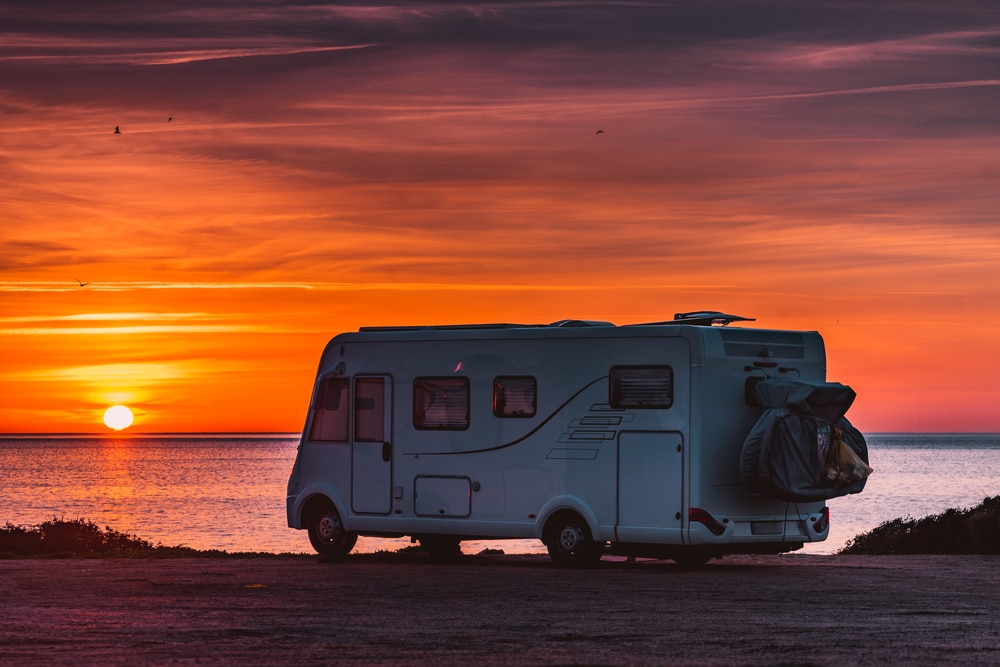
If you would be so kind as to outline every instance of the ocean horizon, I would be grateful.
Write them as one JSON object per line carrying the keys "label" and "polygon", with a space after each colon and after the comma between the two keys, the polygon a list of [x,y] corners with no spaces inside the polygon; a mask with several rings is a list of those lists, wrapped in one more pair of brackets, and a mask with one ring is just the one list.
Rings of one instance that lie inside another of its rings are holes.
{"label": "ocean horizon", "polygon": [[[4,469],[0,522],[26,527],[54,519],[84,520],[158,544],[234,552],[313,553],[305,532],[287,528],[285,514],[285,489],[300,437],[299,432],[125,432],[109,433],[0,433],[0,469]],[[830,500],[831,530],[827,541],[807,544],[796,553],[832,554],[843,547],[851,538],[895,518],[916,518],[977,505],[986,497],[1000,493],[1000,434],[985,432],[876,432],[865,434],[874,471],[862,493]],[[545,553],[545,548],[537,539],[463,541],[463,552],[475,553],[489,547],[511,553]],[[354,550],[361,552],[397,549],[411,544],[409,539],[361,538]]]}

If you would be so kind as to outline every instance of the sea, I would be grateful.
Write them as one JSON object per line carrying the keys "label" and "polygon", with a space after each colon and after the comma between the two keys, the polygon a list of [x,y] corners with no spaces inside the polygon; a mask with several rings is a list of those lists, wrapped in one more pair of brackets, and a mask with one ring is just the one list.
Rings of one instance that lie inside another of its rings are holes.
{"label": "sea", "polygon": [[[305,531],[287,528],[285,513],[286,484],[297,449],[299,434],[212,434],[117,435],[0,435],[0,524],[31,527],[50,520],[82,520],[157,544],[234,552],[313,553]],[[866,433],[872,473],[863,492],[827,501],[831,511],[831,531],[827,541],[808,544],[797,553],[832,554],[844,546],[851,538],[895,518],[919,518],[951,509],[973,507],[989,496],[1000,495],[1000,434]],[[485,549],[500,549],[509,554],[546,553],[538,540],[463,541],[464,553],[477,553]],[[362,538],[354,550],[361,552],[398,549],[410,545],[409,539]]]}

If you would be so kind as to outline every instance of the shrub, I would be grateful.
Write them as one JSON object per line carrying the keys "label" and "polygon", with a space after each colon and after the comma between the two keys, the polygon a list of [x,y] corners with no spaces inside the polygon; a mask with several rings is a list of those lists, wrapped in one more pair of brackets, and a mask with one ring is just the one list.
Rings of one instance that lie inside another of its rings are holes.
{"label": "shrub", "polygon": [[0,532],[0,552],[20,556],[33,555],[80,554],[129,554],[152,551],[157,548],[145,540],[119,532],[109,527],[102,530],[96,524],[82,519],[70,521],[55,518],[33,527],[16,526],[8,522]]}
{"label": "shrub", "polygon": [[259,552],[230,553],[224,550],[197,550],[184,546],[165,546],[159,543],[155,545],[146,540],[120,532],[109,527],[102,529],[92,522],[82,519],[68,521],[55,518],[33,527],[17,526],[9,522],[0,530],[0,558],[35,557],[86,557],[235,558],[284,557],[292,554],[271,554]]}
{"label": "shrub", "polygon": [[1000,555],[1000,496],[986,497],[978,506],[965,510],[950,509],[940,514],[932,515],[919,520],[898,518],[885,522],[868,532],[854,537],[837,553],[857,555],[978,554]]}

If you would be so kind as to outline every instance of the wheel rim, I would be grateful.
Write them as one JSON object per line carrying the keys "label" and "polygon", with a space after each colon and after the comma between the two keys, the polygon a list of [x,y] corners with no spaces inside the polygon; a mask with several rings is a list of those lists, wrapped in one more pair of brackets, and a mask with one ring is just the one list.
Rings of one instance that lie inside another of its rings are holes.
{"label": "wheel rim", "polygon": [[317,527],[317,534],[323,541],[331,543],[335,541],[340,531],[340,527],[337,518],[328,514],[324,514],[319,520]]}
{"label": "wheel rim", "polygon": [[580,546],[584,540],[584,536],[580,527],[576,525],[565,525],[562,529],[559,535],[558,540],[559,547],[564,553],[571,554],[581,547]]}

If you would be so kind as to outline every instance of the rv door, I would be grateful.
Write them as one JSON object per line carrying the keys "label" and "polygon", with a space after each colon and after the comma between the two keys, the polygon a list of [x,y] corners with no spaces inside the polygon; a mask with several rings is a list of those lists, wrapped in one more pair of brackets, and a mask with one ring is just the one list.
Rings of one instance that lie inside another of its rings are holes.
{"label": "rv door", "polygon": [[355,513],[388,514],[391,508],[392,463],[393,453],[391,420],[392,408],[392,382],[389,376],[364,376],[355,378],[354,429],[352,443],[352,508]]}
{"label": "rv door", "polygon": [[682,512],[682,479],[683,437],[678,432],[624,432],[619,435],[619,489],[617,539],[624,542],[667,542],[680,533]]}

